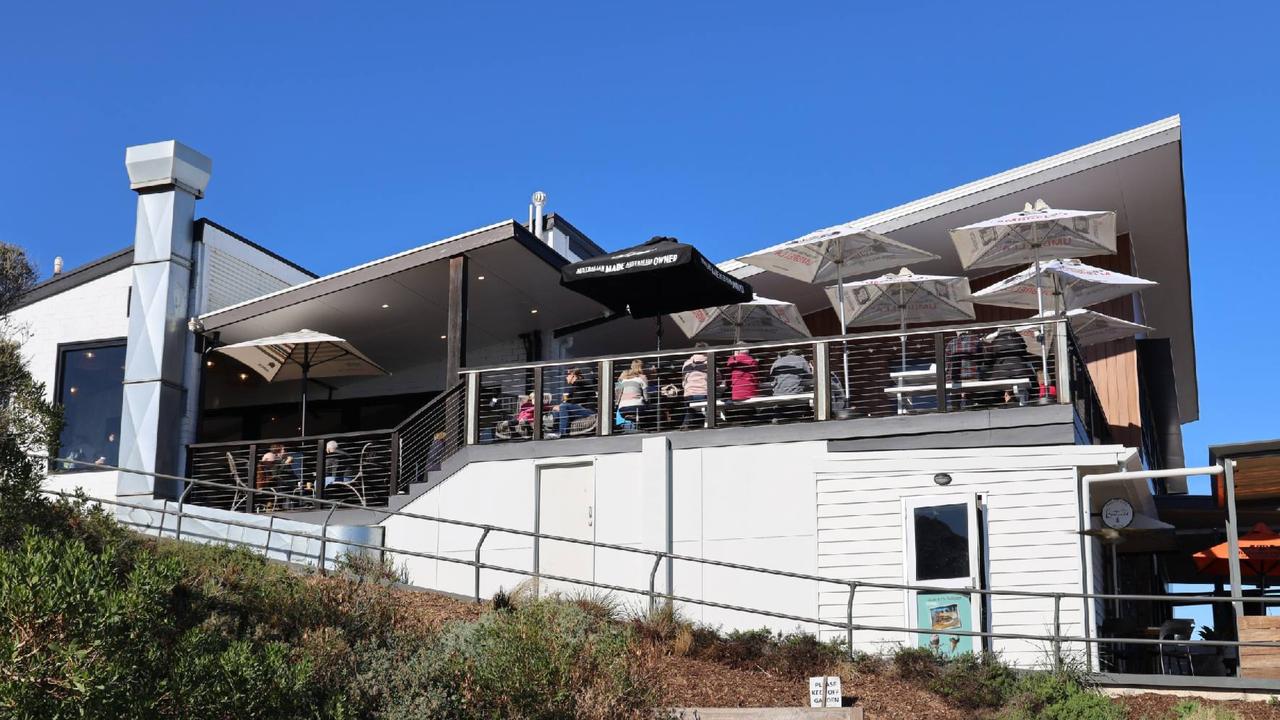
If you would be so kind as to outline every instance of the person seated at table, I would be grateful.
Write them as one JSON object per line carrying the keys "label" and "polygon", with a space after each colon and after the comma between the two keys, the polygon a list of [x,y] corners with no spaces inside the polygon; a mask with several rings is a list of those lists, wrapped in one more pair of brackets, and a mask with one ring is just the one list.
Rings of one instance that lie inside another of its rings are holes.
{"label": "person seated at table", "polygon": [[259,469],[255,484],[258,489],[272,489],[278,491],[285,489],[290,483],[296,483],[301,477],[301,460],[293,455],[286,452],[285,447],[282,443],[273,443],[267,452],[260,457],[258,467]]}
{"label": "person seated at table", "polygon": [[615,401],[619,416],[624,420],[625,426],[629,429],[635,428],[639,423],[641,413],[647,404],[649,381],[643,370],[643,363],[639,360],[635,360],[631,366],[620,374],[619,379],[615,385]]}
{"label": "person seated at table", "polygon": [[565,390],[562,394],[560,402],[552,408],[558,432],[549,434],[551,438],[563,437],[569,435],[569,425],[576,419],[593,417],[597,411],[598,394],[596,384],[589,379],[581,369],[575,367],[568,370],[565,377]]}
{"label": "person seated at table", "polygon": [[[696,352],[682,364],[682,393],[685,406],[685,414],[681,430],[703,425],[703,413],[689,406],[695,402],[703,402],[707,401],[708,383],[708,356],[702,353]],[[695,350],[706,348],[708,344],[699,341],[695,346]]]}
{"label": "person seated at table", "polygon": [[731,420],[744,420],[753,414],[751,407],[739,405],[744,401],[749,400],[759,395],[758,363],[746,348],[736,350],[726,362],[726,368],[729,372],[730,400],[726,408],[726,415]]}
{"label": "person seated at table", "polygon": [[350,482],[352,476],[351,467],[351,456],[341,449],[337,441],[331,440],[325,444],[324,475],[324,486],[328,487],[335,483],[343,483]]}
{"label": "person seated at table", "polygon": [[516,424],[517,434],[528,437],[531,433],[531,428],[537,417],[533,393],[519,395],[519,404],[515,418]]}
{"label": "person seated at table", "polygon": [[810,363],[794,349],[788,349],[778,356],[771,365],[769,372],[771,394],[775,396],[792,395],[812,391],[813,369]]}
{"label": "person seated at table", "polygon": [[[1011,328],[1001,328],[983,338],[990,364],[985,375],[991,380],[1011,380],[1026,379],[1035,383],[1038,376],[1036,358],[1028,352],[1024,340]],[[1027,392],[1026,388],[1018,389],[1010,387],[1003,390],[1002,401],[1006,404],[1025,398]]]}

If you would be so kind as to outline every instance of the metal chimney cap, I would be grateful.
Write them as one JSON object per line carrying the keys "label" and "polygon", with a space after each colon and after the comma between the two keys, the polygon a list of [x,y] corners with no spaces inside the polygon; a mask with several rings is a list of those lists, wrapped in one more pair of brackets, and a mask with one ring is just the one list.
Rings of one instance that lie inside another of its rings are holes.
{"label": "metal chimney cap", "polygon": [[62,274],[64,265],[64,260],[62,256],[55,256],[53,263],[53,275],[57,276]]}
{"label": "metal chimney cap", "polygon": [[203,197],[204,191],[210,178],[212,162],[210,158],[175,140],[133,146],[127,148],[125,162],[129,177],[131,190],[139,190],[169,186],[176,186],[198,198]]}
{"label": "metal chimney cap", "polygon": [[535,191],[532,196],[532,202],[536,205],[542,205],[546,203],[547,197],[546,193],[542,191]]}

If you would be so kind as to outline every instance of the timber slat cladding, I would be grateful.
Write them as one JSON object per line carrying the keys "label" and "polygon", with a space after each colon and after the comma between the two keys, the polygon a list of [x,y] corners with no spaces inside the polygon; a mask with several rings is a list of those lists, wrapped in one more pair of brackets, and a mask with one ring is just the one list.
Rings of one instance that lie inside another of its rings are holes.
{"label": "timber slat cladding", "polygon": [[[1240,647],[1241,675],[1245,677],[1275,679],[1280,679],[1280,648]],[[1238,619],[1238,628],[1239,640],[1249,642],[1273,642],[1280,641],[1280,616],[1245,616]]]}

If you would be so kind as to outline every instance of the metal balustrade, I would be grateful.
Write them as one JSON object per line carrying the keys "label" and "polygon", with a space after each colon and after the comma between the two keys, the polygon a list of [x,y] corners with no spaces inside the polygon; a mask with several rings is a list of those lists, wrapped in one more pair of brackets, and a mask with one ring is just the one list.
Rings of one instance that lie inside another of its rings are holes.
{"label": "metal balustrade", "polygon": [[[190,502],[226,509],[274,512],[315,508],[314,499],[329,493],[348,494],[366,507],[386,507],[390,497],[424,481],[466,445],[640,433],[656,433],[949,412],[1054,403],[1073,404],[1082,442],[1106,442],[1107,422],[1067,322],[1059,320],[1037,325],[1025,321],[848,335],[797,342],[757,343],[465,370],[465,381],[442,393],[395,428],[370,432],[195,445],[189,447],[189,475],[219,486],[193,489]],[[262,503],[258,496],[266,489],[285,491],[291,498]],[[340,455],[326,459],[325,446],[336,441]]]}
{"label": "metal balustrade", "polygon": [[[1043,633],[948,629],[940,634],[994,640],[1021,640],[1041,643],[1048,661],[1054,664],[1083,659],[1092,668],[1094,653],[1086,648],[1128,646],[1151,648],[1162,654],[1167,647],[1280,648],[1280,642],[1215,639],[1162,639],[1146,637],[1104,637],[1087,631],[1083,636],[1063,633],[1063,602],[1086,604],[1105,601],[1193,604],[1241,603],[1262,606],[1280,605],[1280,597],[1238,598],[1179,594],[1175,596],[942,587],[827,577],[622,545],[402,511],[386,511],[387,516],[468,529],[477,533],[473,556],[442,554],[408,548],[365,543],[328,536],[328,521],[307,532],[278,525],[264,527],[259,523],[192,513],[181,498],[158,505],[44,489],[43,494],[75,501],[82,498],[92,503],[128,510],[121,522],[144,533],[183,540],[183,518],[199,522],[202,529],[197,536],[188,531],[184,539],[243,547],[268,554],[272,534],[320,543],[313,562],[323,572],[328,569],[332,553],[326,552],[326,543],[340,544],[359,552],[389,553],[398,557],[430,560],[471,567],[474,572],[474,601],[482,602],[481,573],[494,572],[643,597],[651,611],[661,604],[679,603],[807,624],[822,629],[842,631],[848,652],[855,651],[855,631],[898,635],[910,644],[910,637],[940,633],[932,628],[859,622],[857,599],[860,588],[903,592],[904,608],[912,593],[944,593],[1029,600],[1044,612],[1049,624]],[[664,564],[685,563],[760,576],[814,582],[822,592],[833,587],[843,591],[846,599],[844,618],[798,615],[765,607],[735,604],[680,594],[659,588],[656,581]],[[539,572],[536,557],[532,568],[511,567],[483,561],[484,541],[496,534],[587,546],[597,549],[644,556],[652,560],[647,573],[647,584],[624,585]],[[202,488],[219,489],[222,483],[101,465],[95,467],[185,483],[190,494]],[[338,509],[361,509],[361,505],[333,499],[315,499],[316,506],[329,510],[328,518]],[[286,502],[292,495],[272,489],[258,492],[262,500]],[[266,541],[261,545],[244,540],[244,529],[265,530]],[[997,627],[1001,621],[999,612],[990,612],[985,627]],[[211,537],[209,527],[220,525],[228,529],[221,538]],[[136,511],[159,516],[157,520],[138,521]],[[60,458],[59,462],[90,466],[83,461]],[[1013,612],[1024,615],[1025,605]]]}
{"label": "metal balustrade", "polygon": [[187,500],[193,504],[240,512],[263,513],[316,509],[316,500],[326,497],[347,497],[365,507],[384,507],[393,491],[395,472],[393,433],[388,430],[237,442],[201,443],[188,446],[189,475],[203,482],[187,490]]}
{"label": "metal balustrade", "polygon": [[434,399],[401,423],[392,433],[392,441],[398,453],[394,464],[399,468],[395,492],[405,493],[411,483],[426,482],[428,472],[440,470],[443,463],[463,447],[466,441],[466,387],[460,383]]}
{"label": "metal balustrade", "polygon": [[[962,325],[895,332],[864,333],[787,343],[757,343],[465,370],[476,388],[475,440],[482,444],[597,435],[656,432],[946,412],[1072,402],[1089,438],[1104,439],[1107,424],[1066,320],[1036,324],[1028,321]],[[568,380],[571,370],[592,390],[584,395],[580,386]]]}

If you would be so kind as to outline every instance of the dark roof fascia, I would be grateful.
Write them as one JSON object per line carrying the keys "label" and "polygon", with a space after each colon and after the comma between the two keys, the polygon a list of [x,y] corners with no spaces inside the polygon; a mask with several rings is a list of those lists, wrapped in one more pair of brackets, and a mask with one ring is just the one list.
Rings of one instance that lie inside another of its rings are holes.
{"label": "dark roof fascia", "polygon": [[569,262],[513,220],[445,242],[439,242],[411,251],[392,256],[280,291],[271,295],[210,313],[201,317],[208,332],[251,318],[292,306],[417,267],[456,256],[507,240],[513,239],[557,270]]}
{"label": "dark roof fascia", "polygon": [[1211,464],[1217,464],[1224,459],[1237,458],[1247,456],[1280,454],[1280,439],[1216,445],[1209,446],[1208,451]]}
{"label": "dark roof fascia", "polygon": [[208,225],[242,242],[256,250],[293,268],[313,279],[319,278],[317,274],[291,260],[280,255],[236,232],[210,219],[202,217],[196,220],[196,241],[203,241],[203,226]]}
{"label": "dark roof fascia", "polygon": [[133,261],[133,247],[128,247],[80,266],[39,283],[21,297],[14,309],[26,306],[131,266]]}
{"label": "dark roof fascia", "polygon": [[601,255],[606,254],[606,251],[588,236],[562,216],[555,213],[549,213],[546,217],[549,227],[562,229],[567,235],[574,236],[581,242],[592,250],[595,255]]}

